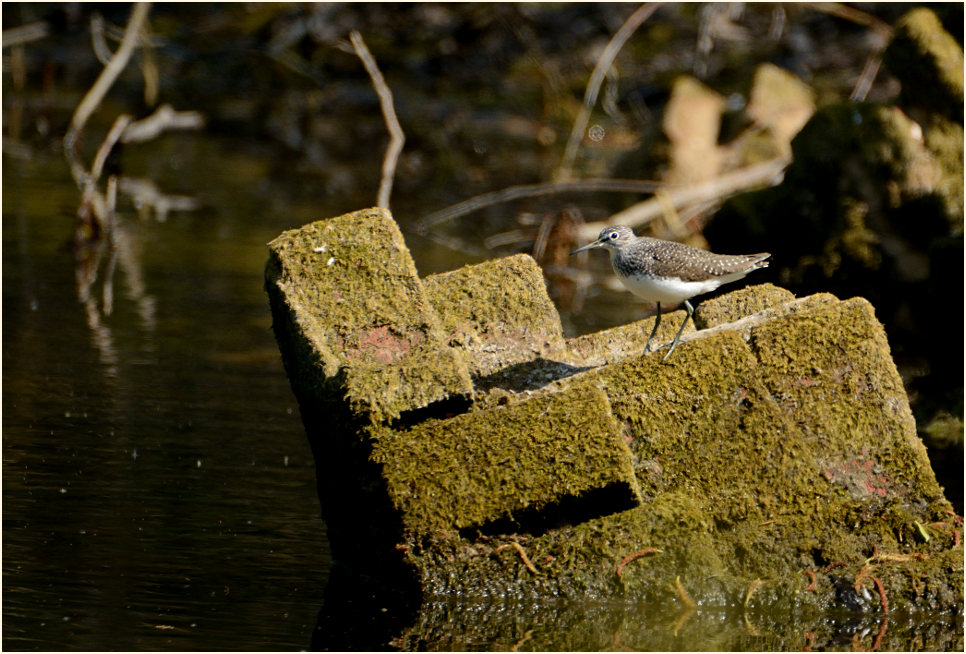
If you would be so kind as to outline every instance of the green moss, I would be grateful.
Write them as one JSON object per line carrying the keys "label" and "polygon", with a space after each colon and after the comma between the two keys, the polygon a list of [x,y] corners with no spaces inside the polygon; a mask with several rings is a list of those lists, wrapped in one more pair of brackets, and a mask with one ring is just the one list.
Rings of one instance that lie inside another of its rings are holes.
{"label": "green moss", "polygon": [[694,320],[700,330],[733,322],[741,318],[772,308],[778,307],[795,299],[794,294],[787,290],[770,284],[759,284],[742,289],[714,298],[702,302],[695,310]]}
{"label": "green moss", "polygon": [[[883,334],[870,305],[862,299],[840,302],[829,296],[816,296],[773,307],[750,322],[750,343],[741,334],[749,327],[717,328],[685,342],[666,365],[654,357],[633,357],[582,375],[577,382],[601,385],[630,450],[644,502],[640,507],[533,535],[520,533],[481,539],[430,536],[409,554],[430,591],[533,598],[553,594],[605,597],[621,594],[663,602],[678,601],[677,579],[693,599],[701,604],[830,608],[841,604],[843,588],[868,587],[850,600],[875,611],[880,605],[870,573],[886,585],[891,607],[961,607],[963,571],[949,506],[930,471]],[[932,525],[930,541],[920,538],[918,525]],[[811,579],[802,570],[815,574],[815,588],[805,593]],[[511,541],[523,548],[533,571]]]}
{"label": "green moss", "polygon": [[939,192],[942,196],[945,207],[945,213],[949,223],[949,234],[962,236],[963,232],[964,206],[964,138],[963,126],[937,116],[929,124],[925,132],[926,146],[935,158],[941,169],[941,180],[938,186]]}
{"label": "green moss", "polygon": [[[472,391],[467,369],[459,353],[444,345],[438,318],[426,299],[413,263],[398,228],[386,210],[370,209],[315,223],[284,233],[270,243],[270,259],[266,269],[267,286],[278,315],[286,315],[293,326],[290,336],[300,338],[299,355],[286,368],[308,366],[321,368],[320,381],[331,395],[343,396],[356,414],[374,422],[390,420],[407,411],[456,395],[470,395]],[[294,373],[297,377],[309,379],[314,373]]]}
{"label": "green moss", "polygon": [[390,496],[410,529],[423,534],[436,530],[478,526],[532,507],[536,508],[616,483],[625,485],[630,496],[638,495],[628,451],[602,392],[584,384],[562,395],[543,397],[505,407],[474,412],[446,420],[428,420],[408,430],[373,428],[373,461],[382,465]]}
{"label": "green moss", "polygon": [[931,445],[939,449],[949,449],[957,446],[961,447],[963,443],[964,425],[962,416],[954,416],[945,411],[940,411],[921,429],[929,439]]}
{"label": "green moss", "polygon": [[518,255],[462,268],[458,270],[427,277],[423,281],[427,296],[437,310],[447,343],[466,352],[472,362],[472,373],[485,376],[507,366],[530,360],[562,346],[562,330],[559,316],[547,293],[541,269],[532,258],[526,255]]}
{"label": "green moss", "polygon": [[[427,300],[400,236],[387,213],[371,210],[308,226],[275,240],[266,273],[279,344],[318,460],[320,488],[334,548],[360,565],[396,547],[419,578],[423,593],[487,597],[622,596],[680,603],[686,594],[702,604],[828,608],[847,600],[877,611],[878,599],[869,574],[887,586],[892,607],[962,608],[962,553],[955,520],[929,466],[884,334],[868,301],[858,298],[842,302],[827,294],[793,300],[785,290],[765,285],[708,302],[703,323],[714,326],[689,334],[666,363],[660,353],[640,355],[653,319],[562,344],[533,263],[524,257],[469,268],[429,281],[442,320]],[[522,343],[487,380],[503,375],[502,392],[468,413],[440,419],[406,412],[468,390],[467,362],[493,333]],[[685,315],[680,311],[665,317],[661,339],[669,340]],[[361,537],[367,553],[354,555]]]}
{"label": "green moss", "polygon": [[[570,339],[566,342],[567,352],[562,354],[560,358],[567,363],[577,366],[598,366],[641,355],[657,316]],[[686,315],[684,310],[664,313],[652,347],[656,347],[669,342],[673,339]],[[689,321],[682,335],[692,334],[695,330],[693,323]]]}
{"label": "green moss", "polygon": [[901,82],[905,102],[915,105],[924,106],[953,120],[963,121],[964,69],[963,50],[951,35],[945,31],[934,12],[926,8],[917,8],[908,12],[897,22],[892,41],[883,56],[884,63]]}

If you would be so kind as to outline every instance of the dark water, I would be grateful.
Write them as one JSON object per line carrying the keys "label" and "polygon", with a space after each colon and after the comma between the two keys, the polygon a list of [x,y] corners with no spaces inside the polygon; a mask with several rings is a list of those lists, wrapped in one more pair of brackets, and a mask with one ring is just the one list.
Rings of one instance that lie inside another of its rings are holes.
{"label": "dark water", "polygon": [[238,207],[258,205],[257,192],[235,184],[232,205],[216,202],[193,214],[171,215],[166,222],[140,221],[130,210],[121,219],[131,257],[116,266],[114,312],[92,327],[75,287],[74,256],[69,241],[78,196],[62,160],[53,156],[29,162],[6,159],[3,171],[3,643],[4,649],[307,649],[327,578],[329,558],[314,485],[313,462],[273,338],[261,274],[267,242],[286,220],[265,215],[257,221]]}

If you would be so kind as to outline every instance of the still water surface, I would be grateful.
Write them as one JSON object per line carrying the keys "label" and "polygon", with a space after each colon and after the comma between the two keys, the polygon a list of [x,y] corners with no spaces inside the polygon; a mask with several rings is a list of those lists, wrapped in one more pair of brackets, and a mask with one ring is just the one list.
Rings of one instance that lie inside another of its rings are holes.
{"label": "still water surface", "polygon": [[[138,218],[132,207],[122,207],[121,238],[126,246],[115,271],[113,313],[99,312],[104,268],[87,303],[80,302],[71,234],[78,193],[57,153],[36,153],[32,160],[5,158],[3,169],[3,648],[9,650],[297,650],[311,647],[441,649],[793,649],[810,646],[809,633],[825,633],[821,645],[828,648],[961,649],[962,624],[952,616],[841,616],[749,616],[740,610],[681,612],[679,607],[567,603],[542,605],[427,603],[418,614],[383,614],[381,605],[327,591],[331,562],[315,489],[313,461],[273,337],[262,275],[269,241],[282,230],[372,204],[370,199],[345,198],[346,206],[319,206],[310,182],[268,177],[264,159],[212,138],[166,137],[143,166],[164,187],[195,195],[203,205],[198,211],[170,214],[165,222]],[[641,308],[614,294],[589,300],[576,329],[586,331],[633,319]],[[471,262],[407,233],[421,275]]]}
{"label": "still water surface", "polygon": [[217,193],[204,198],[207,207],[193,214],[172,214],[166,222],[140,221],[129,209],[121,222],[135,256],[117,264],[114,312],[92,327],[77,294],[73,251],[69,242],[78,195],[62,161],[53,155],[30,162],[4,160],[3,173],[3,649],[307,649],[329,571],[328,550],[314,485],[314,465],[273,338],[261,277],[266,242],[286,226],[287,216],[241,212],[239,207],[264,205],[257,187],[237,186],[217,192],[235,194],[232,204],[220,204]]}

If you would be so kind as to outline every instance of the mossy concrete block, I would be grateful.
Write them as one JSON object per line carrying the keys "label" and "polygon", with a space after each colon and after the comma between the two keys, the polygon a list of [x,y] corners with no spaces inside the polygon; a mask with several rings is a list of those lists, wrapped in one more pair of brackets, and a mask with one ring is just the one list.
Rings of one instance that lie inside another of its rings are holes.
{"label": "mossy concrete block", "polygon": [[560,348],[563,342],[562,329],[559,316],[547,293],[545,281],[541,269],[531,257],[522,254],[478,264],[424,278],[423,283],[427,296],[439,315],[447,344],[468,354],[471,375],[482,378],[506,367],[535,359]]}
{"label": "mossy concrete block", "polygon": [[730,323],[765,310],[781,306],[795,299],[794,294],[787,290],[770,284],[760,284],[742,289],[701,302],[695,310],[694,319],[698,328],[702,329]]}
{"label": "mossy concrete block", "polygon": [[[649,318],[567,340],[565,352],[559,355],[559,360],[575,366],[600,366],[641,355],[656,320],[655,316]],[[664,313],[652,344],[652,349],[671,342],[686,317],[684,309]],[[687,335],[695,332],[694,324],[689,320],[682,334]]]}
{"label": "mossy concrete block", "polygon": [[[407,558],[419,572],[424,592],[486,597],[534,598],[548,595],[606,597],[622,595],[670,602],[686,593],[700,605],[882,609],[873,577],[885,586],[892,609],[963,610],[963,560],[951,507],[935,480],[924,448],[916,435],[911,413],[881,325],[865,299],[840,300],[825,294],[775,304],[755,314],[691,334],[666,363],[658,356],[636,356],[570,377],[569,384],[603,389],[629,449],[643,504],[625,510],[540,531],[512,528],[477,539],[471,533],[437,532],[408,550]],[[817,580],[813,587],[803,570],[811,571]],[[539,398],[553,407],[553,394]]]}
{"label": "mossy concrete block", "polygon": [[310,224],[284,233],[269,244],[270,256],[266,270],[266,285],[273,308],[274,324],[288,374],[299,398],[344,400],[355,416],[364,422],[383,422],[450,397],[472,395],[471,381],[462,356],[445,344],[437,315],[427,300],[411,257],[396,224],[387,210],[369,209]]}
{"label": "mossy concrete block", "polygon": [[963,49],[943,27],[933,10],[921,7],[909,11],[897,22],[892,41],[883,55],[883,61],[889,69],[901,82],[904,100],[912,105],[925,107],[960,123],[963,119],[964,76],[964,60]]}
{"label": "mossy concrete block", "polygon": [[[671,358],[640,353],[654,319],[561,344],[544,300],[529,259],[515,258],[433,279],[431,303],[388,213],[371,209],[289,232],[273,242],[266,277],[279,343],[316,456],[320,493],[334,555],[349,567],[415,584],[424,598],[440,592],[481,597],[628,597],[732,606],[884,609],[889,607],[963,611],[963,561],[959,522],[932,473],[881,325],[868,301],[820,294],[797,299],[768,284],[709,301],[702,322],[710,327],[686,334]],[[469,360],[477,381],[503,379],[485,403],[439,403],[471,392]],[[492,330],[500,338],[522,338],[520,349],[501,343],[493,360],[473,359],[472,348]],[[684,318],[681,311],[666,316],[658,339],[669,341]],[[515,331],[528,319],[540,320],[535,342]],[[511,313],[518,309],[531,317],[520,321]],[[523,298],[501,300],[501,290]]]}
{"label": "mossy concrete block", "polygon": [[443,420],[427,420],[409,429],[375,428],[372,460],[380,464],[391,500],[402,516],[403,524],[421,538],[435,532],[485,526],[493,521],[611,487],[614,506],[603,513],[623,510],[640,498],[629,452],[603,392],[591,386],[581,384],[560,395],[546,396],[508,406],[469,413]]}

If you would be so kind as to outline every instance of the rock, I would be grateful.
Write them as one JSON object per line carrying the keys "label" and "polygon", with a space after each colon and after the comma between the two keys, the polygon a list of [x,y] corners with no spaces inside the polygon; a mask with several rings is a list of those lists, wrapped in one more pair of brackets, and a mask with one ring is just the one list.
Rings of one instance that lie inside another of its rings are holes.
{"label": "rock", "polygon": [[761,65],[756,69],[746,112],[757,125],[770,131],[777,150],[776,154],[787,156],[791,154],[790,143],[794,136],[798,133],[815,111],[815,94],[810,87],[793,74],[775,65],[766,63]]}
{"label": "rock", "polygon": [[892,41],[883,55],[883,62],[902,84],[903,104],[919,106],[963,124],[964,62],[963,49],[943,27],[935,13],[928,8],[920,7],[907,12],[897,23]]}
{"label": "rock", "polygon": [[675,80],[664,115],[663,127],[670,145],[668,154],[670,169],[665,177],[665,181],[672,184],[693,184],[713,178],[719,173],[723,155],[718,143],[722,112],[725,106],[725,99],[693,77],[683,76]]}
{"label": "rock", "polygon": [[388,491],[407,528],[417,535],[464,529],[473,539],[478,531],[490,532],[496,520],[528,522],[521,514],[530,509],[540,509],[598,491],[606,491],[615,512],[639,504],[640,498],[630,454],[604,393],[594,385],[582,385],[553,396],[544,396],[511,405],[472,412],[442,420],[429,420],[407,430],[384,429],[376,435],[373,460],[381,464]]}
{"label": "rock", "polygon": [[[820,108],[793,141],[794,157],[780,186],[729,198],[704,231],[716,251],[770,251],[774,256],[769,271],[776,281],[799,296],[827,290],[840,297],[863,296],[874,305],[902,369],[920,426],[929,423],[935,415],[946,412],[962,419],[962,325],[942,316],[962,313],[963,227],[963,126],[934,114],[917,124],[898,108],[869,103],[847,103]],[[949,497],[961,503],[961,492]],[[955,454],[962,468],[961,448]]]}
{"label": "rock", "polygon": [[548,296],[541,270],[530,256],[519,255],[426,277],[423,282],[427,295],[440,317],[447,344],[469,354],[471,375],[478,379],[509,366],[528,361],[562,346],[563,338],[559,315]]}
{"label": "rock", "polygon": [[[369,575],[392,577],[421,598],[626,598],[717,606],[842,608],[844,583],[855,589],[847,600],[873,612],[891,607],[963,610],[963,559],[956,517],[933,476],[881,325],[868,301],[819,294],[797,299],[775,286],[750,287],[707,302],[700,330],[689,332],[666,364],[662,352],[641,354],[649,321],[565,341],[533,263],[523,256],[481,264],[420,282],[387,212],[370,210],[307,226],[273,241],[267,276],[279,343],[317,460],[320,492],[333,552],[340,561]],[[364,340],[382,324],[393,334],[423,334],[401,349],[398,338]],[[684,312],[674,312],[660,338],[671,339]],[[476,389],[451,381],[473,379]]]}
{"label": "rock", "polygon": [[301,401],[313,402],[338,396],[356,420],[379,423],[442,400],[472,395],[472,386],[462,354],[445,344],[440,322],[427,297],[398,227],[388,211],[372,208],[285,232],[269,244],[271,254],[266,270],[266,286],[272,306],[276,332],[288,374]]}

